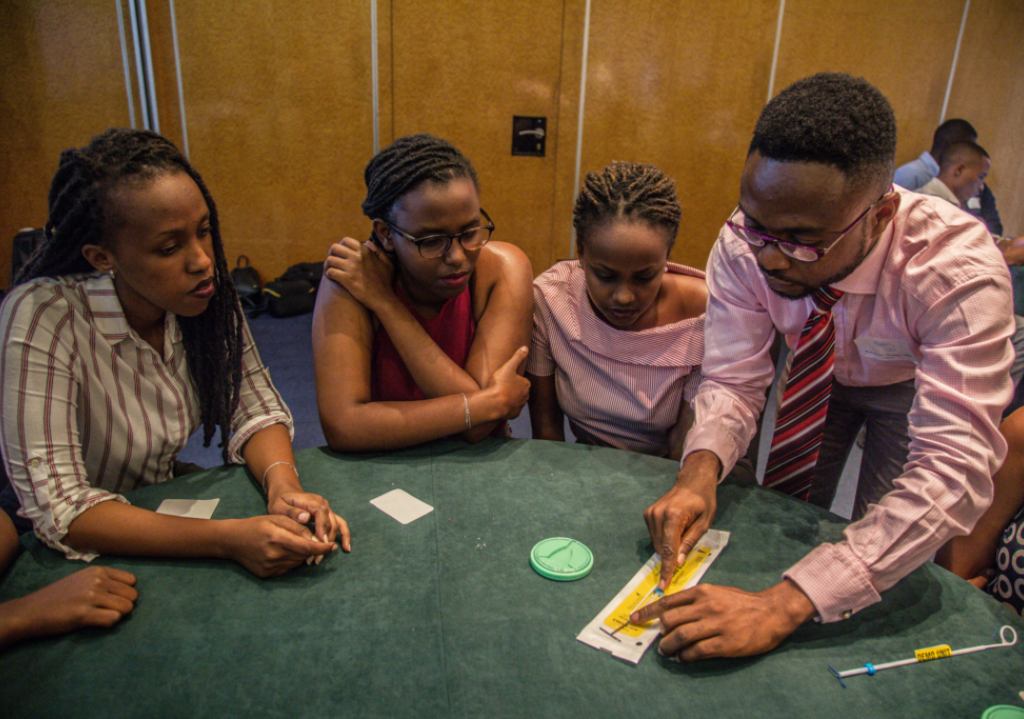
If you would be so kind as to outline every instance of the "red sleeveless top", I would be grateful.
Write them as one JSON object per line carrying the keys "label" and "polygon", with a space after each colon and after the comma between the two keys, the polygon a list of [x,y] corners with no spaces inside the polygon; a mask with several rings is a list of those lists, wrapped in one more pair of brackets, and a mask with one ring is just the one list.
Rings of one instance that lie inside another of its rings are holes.
{"label": "red sleeveless top", "polygon": [[[396,281],[394,288],[396,295],[409,310],[431,338],[450,359],[464,369],[475,333],[476,325],[472,310],[471,298],[468,285],[459,295],[445,302],[437,317],[429,318],[423,317],[414,309],[399,285]],[[409,401],[426,399],[409,372],[382,324],[377,328],[373,339],[371,369],[371,401]]]}

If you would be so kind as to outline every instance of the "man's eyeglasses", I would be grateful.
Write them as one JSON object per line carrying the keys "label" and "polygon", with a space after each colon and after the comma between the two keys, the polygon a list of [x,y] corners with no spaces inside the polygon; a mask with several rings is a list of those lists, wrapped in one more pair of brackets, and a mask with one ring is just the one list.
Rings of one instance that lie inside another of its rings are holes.
{"label": "man's eyeglasses", "polygon": [[893,188],[889,189],[880,197],[861,213],[851,224],[841,231],[839,236],[826,247],[822,248],[798,243],[781,240],[765,233],[747,227],[734,221],[737,215],[743,213],[738,206],[730,216],[726,223],[738,236],[749,244],[760,248],[768,244],[774,244],[782,253],[791,258],[808,263],[814,262],[822,258],[833,248],[855,227],[865,218],[868,214]]}
{"label": "man's eyeglasses", "polygon": [[489,240],[495,226],[488,214],[481,208],[480,212],[488,224],[471,228],[455,234],[438,234],[417,238],[391,223],[386,223],[389,228],[416,246],[421,256],[425,258],[436,258],[444,256],[448,251],[453,241],[458,240],[464,250],[470,251],[482,248]]}

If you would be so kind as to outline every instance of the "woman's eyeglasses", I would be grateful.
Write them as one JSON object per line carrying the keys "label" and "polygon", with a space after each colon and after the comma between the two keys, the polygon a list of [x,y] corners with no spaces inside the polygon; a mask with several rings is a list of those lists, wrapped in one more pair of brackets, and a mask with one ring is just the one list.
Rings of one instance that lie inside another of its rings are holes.
{"label": "woman's eyeglasses", "polygon": [[425,258],[436,258],[444,256],[448,251],[453,241],[458,240],[464,250],[470,251],[482,248],[489,240],[495,226],[488,214],[481,208],[480,212],[487,224],[468,229],[456,234],[438,234],[417,238],[391,223],[386,223],[389,228],[416,246],[421,256]]}

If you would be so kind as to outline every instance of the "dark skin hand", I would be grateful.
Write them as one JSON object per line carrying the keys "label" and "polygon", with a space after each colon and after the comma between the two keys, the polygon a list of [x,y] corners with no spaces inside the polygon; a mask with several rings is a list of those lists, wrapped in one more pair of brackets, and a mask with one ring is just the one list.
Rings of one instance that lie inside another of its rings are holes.
{"label": "dark skin hand", "polygon": [[662,598],[632,614],[631,621],[638,625],[660,617],[663,627],[663,634],[658,650],[660,654],[688,662],[715,657],[740,657],[764,653],[773,649],[817,612],[812,603],[794,583],[787,579],[769,589],[752,593],[734,588],[703,584]]}
{"label": "dark skin hand", "polygon": [[668,588],[675,571],[680,562],[692,549],[709,528],[717,507],[716,498],[718,481],[721,471],[721,463],[717,456],[711,452],[702,450],[690,454],[682,465],[673,488],[644,512],[644,518],[656,550],[662,558],[662,569],[658,587],[663,590]]}

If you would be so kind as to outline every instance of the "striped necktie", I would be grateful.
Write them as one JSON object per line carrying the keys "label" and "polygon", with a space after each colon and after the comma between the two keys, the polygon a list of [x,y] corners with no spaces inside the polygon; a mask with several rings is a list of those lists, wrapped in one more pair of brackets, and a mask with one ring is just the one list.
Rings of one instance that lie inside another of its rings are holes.
{"label": "striped necktie", "polygon": [[822,432],[826,419],[833,375],[835,332],[831,309],[842,295],[841,291],[824,286],[813,294],[814,307],[804,326],[794,354],[788,381],[779,410],[763,485],[807,501],[822,438]]}

